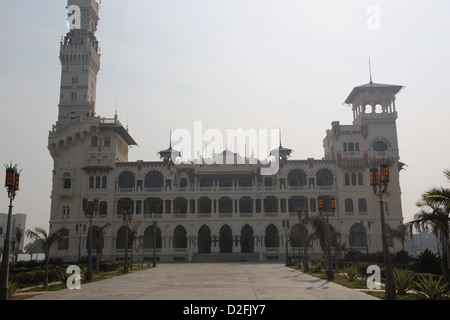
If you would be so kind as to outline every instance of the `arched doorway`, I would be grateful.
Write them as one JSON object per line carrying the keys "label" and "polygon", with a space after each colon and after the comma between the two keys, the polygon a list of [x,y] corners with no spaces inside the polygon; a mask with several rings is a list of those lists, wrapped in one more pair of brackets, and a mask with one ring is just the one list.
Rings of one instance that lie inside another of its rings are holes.
{"label": "arched doorway", "polygon": [[186,233],[187,235],[186,229],[182,226],[180,225],[175,228],[174,233],[173,244],[173,248],[187,248],[187,238]]}
{"label": "arched doorway", "polygon": [[244,253],[253,253],[254,251],[254,235],[253,237],[254,232],[252,228],[252,227],[247,224],[241,229],[241,238],[240,242],[241,246],[241,252]]}
{"label": "arched doorway", "polygon": [[350,229],[349,241],[350,247],[355,247],[359,248],[363,247],[367,247],[367,241],[366,232],[363,226],[359,223],[354,223]]}
{"label": "arched doorway", "polygon": [[126,232],[126,228],[128,228],[128,248],[131,248],[132,241],[131,238],[131,229],[125,226],[122,226],[117,232],[116,245],[116,249],[125,249],[125,245],[126,241],[125,242]]}
{"label": "arched doorway", "polygon": [[220,229],[219,236],[219,243],[220,253],[232,253],[233,240],[232,237],[232,232],[231,228],[227,225],[225,225]]}
{"label": "arched doorway", "polygon": [[154,247],[154,242],[155,240],[156,248],[159,249],[163,246],[162,245],[161,231],[158,226],[156,229],[156,236],[154,231],[154,227],[151,225],[146,228],[144,232],[144,249],[153,249]]}
{"label": "arched doorway", "polygon": [[205,225],[204,225],[199,229],[198,236],[199,234],[198,241],[198,252],[201,253],[211,253],[211,231],[209,227]]}
{"label": "arched doorway", "polygon": [[273,224],[271,224],[266,228],[265,233],[265,247],[268,248],[278,248],[279,246],[279,240],[278,231],[277,227]]}

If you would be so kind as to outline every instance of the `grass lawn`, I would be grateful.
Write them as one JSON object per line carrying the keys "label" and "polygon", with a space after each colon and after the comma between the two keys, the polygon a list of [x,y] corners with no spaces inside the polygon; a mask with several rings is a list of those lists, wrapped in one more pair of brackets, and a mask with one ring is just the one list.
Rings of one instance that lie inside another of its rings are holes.
{"label": "grass lawn", "polygon": [[[378,290],[370,290],[367,288],[366,279],[368,278],[362,277],[354,281],[350,281],[338,271],[335,271],[334,278],[334,283],[353,289],[361,289],[361,292],[374,296],[381,299],[384,299],[385,295],[384,289]],[[396,294],[396,300],[420,300],[417,294],[411,293],[407,293],[409,294],[403,295]],[[328,279],[324,270],[320,272],[310,272],[305,273],[324,280]],[[299,270],[298,266],[291,266],[292,269]]]}
{"label": "grass lawn", "polygon": [[[60,282],[56,282],[49,284],[48,289],[43,289],[41,285],[27,288],[23,288],[17,293],[12,297],[8,300],[21,300],[29,298],[37,295],[43,292],[51,291],[55,291],[67,289],[67,285]],[[100,281],[118,276],[124,275],[123,269],[119,269],[121,270],[109,271],[110,272],[93,273],[93,277],[92,282]],[[153,267],[150,265],[148,266],[134,266],[133,269],[129,269],[129,273],[131,273],[149,269]],[[81,283],[87,283],[83,279]]]}

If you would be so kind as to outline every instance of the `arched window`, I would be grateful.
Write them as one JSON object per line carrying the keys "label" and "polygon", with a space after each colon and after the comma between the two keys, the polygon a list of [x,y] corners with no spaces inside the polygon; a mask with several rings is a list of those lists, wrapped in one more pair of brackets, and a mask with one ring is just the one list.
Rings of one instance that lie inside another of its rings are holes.
{"label": "arched window", "polygon": [[242,213],[252,213],[253,211],[253,199],[247,196],[246,197],[242,197],[239,201],[239,212]]}
{"label": "arched window", "polygon": [[120,188],[129,189],[134,187],[135,185],[135,178],[133,173],[129,171],[124,171],[126,172],[121,173],[119,177],[118,186]]}
{"label": "arched window", "polygon": [[233,201],[231,198],[227,197],[223,197],[219,199],[218,203],[219,209],[219,213],[232,213],[233,205]]}
{"label": "arched window", "polygon": [[188,183],[187,179],[183,178],[181,179],[180,180],[180,188],[186,188],[188,184]]}
{"label": "arched window", "polygon": [[306,175],[304,171],[300,169],[293,169],[295,170],[291,170],[288,175],[288,180],[289,186],[306,186],[307,182],[307,180]]}
{"label": "arched window", "polygon": [[63,206],[62,210],[62,214],[61,218],[64,219],[69,219],[70,217],[70,207],[68,206]]}
{"label": "arched window", "polygon": [[317,173],[317,185],[320,186],[333,186],[333,176],[332,172],[328,169],[324,168],[325,169],[320,169]]}
{"label": "arched window", "polygon": [[160,172],[156,171],[151,171],[145,176],[144,187],[147,188],[162,188],[164,184],[164,180],[163,176]]}
{"label": "arched window", "polygon": [[64,238],[58,242],[58,250],[68,250],[69,248],[69,235],[68,231],[65,231],[61,233],[61,236]]}
{"label": "arched window", "polygon": [[359,213],[362,214],[367,214],[367,202],[365,198],[359,198],[358,201],[358,205]]}
{"label": "arched window", "polygon": [[345,212],[351,214],[354,212],[353,200],[349,198],[348,198],[346,199],[345,200]]}
{"label": "arched window", "polygon": [[383,152],[387,150],[388,150],[388,146],[384,141],[380,140],[379,140],[375,142],[372,147],[374,151]]}
{"label": "arched window", "polygon": [[72,183],[71,175],[69,173],[65,173],[63,176],[63,188],[66,189],[71,189],[71,181]]}
{"label": "arched window", "polygon": [[360,223],[357,223],[353,224],[350,230],[350,231],[349,241],[350,247],[366,247],[367,245],[366,231]]}

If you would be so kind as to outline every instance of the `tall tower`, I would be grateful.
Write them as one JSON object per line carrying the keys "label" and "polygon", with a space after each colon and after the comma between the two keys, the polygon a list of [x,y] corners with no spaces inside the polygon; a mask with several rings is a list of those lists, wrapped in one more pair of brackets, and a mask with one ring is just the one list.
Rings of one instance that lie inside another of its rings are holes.
{"label": "tall tower", "polygon": [[[340,231],[347,239],[350,246],[362,247],[367,252],[375,252],[382,249],[381,242],[381,230],[379,202],[370,185],[369,171],[372,166],[386,163],[390,165],[390,181],[387,194],[383,197],[384,203],[386,230],[395,230],[403,221],[400,181],[399,173],[403,165],[400,161],[396,122],[398,116],[396,108],[396,95],[402,90],[404,86],[374,83],[371,78],[369,83],[355,87],[345,100],[345,104],[350,106],[353,113],[353,125],[342,125],[337,121],[333,122],[331,130],[328,130],[324,142],[325,159],[336,160],[336,175],[338,211],[341,220]],[[392,243],[391,250],[400,249],[399,244]]]}
{"label": "tall tower", "polygon": [[361,126],[368,129],[367,133],[369,145],[369,162],[379,159],[390,160],[394,162],[399,160],[398,144],[396,124],[397,114],[395,102],[396,102],[396,96],[403,88],[403,86],[397,85],[380,84],[374,83],[371,81],[367,84],[355,87],[344,102],[352,107],[353,115],[353,124]]}
{"label": "tall tower", "polygon": [[96,91],[97,77],[100,67],[100,61],[99,44],[95,35],[99,19],[99,4],[94,0],[68,0],[68,19],[70,30],[61,41],[60,48],[60,59],[62,67],[61,78],[61,87],[57,127],[64,127],[72,124],[77,121],[82,117],[86,117],[95,116]]}
{"label": "tall tower", "polygon": [[77,228],[80,224],[87,224],[82,207],[82,199],[87,196],[91,201],[95,198],[100,198],[99,220],[93,224],[112,222],[115,203],[114,197],[115,179],[114,171],[117,163],[128,161],[128,148],[136,143],[119,121],[117,116],[106,118],[98,116],[95,112],[97,75],[100,68],[100,58],[98,42],[95,36],[99,19],[99,4],[94,0],[68,0],[68,13],[70,30],[60,43],[60,59],[62,63],[59,111],[57,122],[49,133],[48,142],[48,149],[54,161],[52,181],[50,223],[51,231],[65,226],[70,231],[65,235],[65,240],[52,250],[54,255],[75,260],[78,251]]}

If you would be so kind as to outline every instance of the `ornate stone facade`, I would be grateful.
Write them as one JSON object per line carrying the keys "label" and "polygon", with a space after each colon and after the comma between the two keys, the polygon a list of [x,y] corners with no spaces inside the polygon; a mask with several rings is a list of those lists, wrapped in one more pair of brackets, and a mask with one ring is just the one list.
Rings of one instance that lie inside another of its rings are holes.
{"label": "ornate stone facade", "polygon": [[[70,260],[76,260],[79,251],[82,256],[87,255],[87,231],[82,231],[90,224],[82,209],[82,197],[100,198],[98,214],[92,224],[100,226],[110,223],[103,247],[104,259],[120,259],[124,257],[125,239],[125,227],[122,220],[124,212],[132,212],[132,228],[136,229],[136,237],[134,255],[148,260],[152,258],[155,243],[157,258],[162,261],[187,260],[198,261],[285,260],[286,243],[294,226],[309,234],[313,233],[312,226],[300,226],[298,212],[308,210],[311,216],[319,216],[318,199],[336,199],[336,210],[328,216],[331,229],[341,233],[340,242],[351,248],[367,252],[382,251],[379,204],[370,185],[369,176],[370,165],[383,159],[390,161],[390,182],[384,205],[388,229],[394,229],[403,222],[399,176],[401,166],[397,141],[395,97],[402,87],[371,83],[354,88],[346,101],[352,108],[354,120],[352,125],[343,125],[335,121],[323,140],[324,159],[289,160],[291,150],[280,146],[280,164],[278,172],[271,176],[260,175],[261,163],[254,163],[247,158],[241,163],[207,165],[200,163],[174,164],[170,156],[174,150],[170,148],[160,152],[161,161],[128,161],[128,148],[137,144],[117,118],[103,118],[95,115],[95,98],[96,78],[100,68],[100,57],[95,32],[98,20],[98,4],[93,0],[68,0],[69,5],[78,5],[85,20],[80,30],[72,30],[61,42],[62,79],[58,121],[49,134],[48,147],[54,160],[52,199],[50,221],[52,230],[65,226],[70,230],[63,241],[54,249],[52,254]],[[322,257],[322,252],[317,242],[307,251],[311,259]],[[298,255],[298,241],[293,240],[288,247],[289,255]],[[398,241],[391,241],[392,251],[402,249]],[[283,228],[289,220],[289,229]],[[155,235],[154,220],[157,224]]]}

